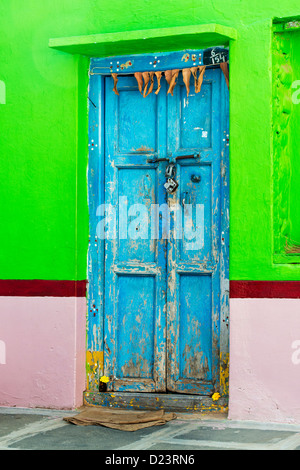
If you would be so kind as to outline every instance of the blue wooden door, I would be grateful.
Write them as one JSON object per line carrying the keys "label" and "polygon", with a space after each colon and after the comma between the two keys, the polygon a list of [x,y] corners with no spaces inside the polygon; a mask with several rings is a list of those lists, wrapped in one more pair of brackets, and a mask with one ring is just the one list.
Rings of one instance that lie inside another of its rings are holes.
{"label": "blue wooden door", "polygon": [[[119,96],[114,95],[112,78],[105,78],[105,212],[106,216],[105,267],[105,320],[104,327],[105,373],[111,380],[108,388],[115,391],[170,392],[210,395],[219,388],[220,360],[220,325],[221,279],[224,274],[221,264],[221,214],[222,202],[221,179],[221,160],[223,133],[221,121],[225,98],[221,70],[207,70],[200,94],[195,94],[192,87],[188,99],[182,77],[174,89],[174,96],[168,95],[165,80],[158,95],[153,92],[144,99],[139,92],[135,78],[130,76],[119,77],[118,88]],[[178,187],[174,193],[168,194],[165,188],[167,164],[174,162]]]}
{"label": "blue wooden door", "polygon": [[149,157],[166,158],[167,145],[166,122],[166,87],[157,96],[153,93],[144,99],[139,92],[135,78],[131,77],[120,77],[118,85],[119,97],[112,92],[113,82],[111,78],[106,78],[106,128],[105,136],[106,144],[105,167],[105,201],[109,220],[107,229],[111,231],[111,236],[107,236],[105,252],[105,373],[111,377],[110,387],[117,391],[161,392],[166,390],[166,268],[166,240],[151,238],[148,212],[154,204],[162,204],[167,200],[164,188],[164,172],[161,166],[147,163]]}
{"label": "blue wooden door", "polygon": [[[218,389],[220,330],[220,263],[221,241],[221,99],[220,91],[221,75],[219,70],[207,70],[201,92],[197,94],[191,93],[187,99],[184,83],[180,80],[174,91],[174,96],[168,97],[168,153],[177,164],[177,180],[179,187],[177,191],[169,197],[169,203],[182,208],[181,216],[182,236],[176,237],[168,244],[168,308],[167,312],[168,324],[167,328],[168,356],[167,388],[171,391],[209,395]],[[190,155],[198,158],[181,158]]]}

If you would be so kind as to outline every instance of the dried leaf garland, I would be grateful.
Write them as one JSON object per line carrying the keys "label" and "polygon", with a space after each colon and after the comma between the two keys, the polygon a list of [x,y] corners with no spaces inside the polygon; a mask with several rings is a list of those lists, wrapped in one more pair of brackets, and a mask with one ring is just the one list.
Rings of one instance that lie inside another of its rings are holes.
{"label": "dried leaf garland", "polygon": [[192,74],[194,78],[194,81],[195,91],[197,87],[197,82],[198,78],[197,77],[198,67],[193,67],[189,70],[191,70],[191,74]]}
{"label": "dried leaf garland", "polygon": [[147,96],[146,95],[148,84],[150,80],[150,76],[149,72],[143,72],[142,75],[144,80],[144,84],[143,97]]}
{"label": "dried leaf garland", "polygon": [[227,86],[229,90],[229,73],[228,62],[222,62],[221,64],[220,62],[220,67],[223,72],[227,85]]}
{"label": "dried leaf garland", "polygon": [[199,72],[200,70],[199,76],[197,81],[196,92],[197,93],[199,93],[201,90],[203,81],[206,68],[206,66],[199,66]]}
{"label": "dried leaf garland", "polygon": [[138,84],[138,88],[140,93],[143,94],[143,77],[141,72],[137,72],[133,74],[136,79]]}
{"label": "dried leaf garland", "polygon": [[[140,93],[146,98],[152,92],[154,87],[154,74],[157,79],[158,87],[155,93],[157,96],[161,89],[161,80],[163,72],[159,71],[157,72],[136,72],[134,75],[137,81]],[[179,75],[180,69],[175,69],[173,70],[169,70],[164,72],[165,77],[167,82],[169,86],[168,92],[173,96],[173,92],[176,85],[176,81]],[[185,79],[187,84],[191,73],[190,69],[184,69],[182,72],[184,76],[184,81]],[[147,90],[150,81],[150,86],[148,92]],[[189,89],[189,85],[186,85],[188,91]]]}
{"label": "dried leaf garland", "polygon": [[149,72],[150,86],[148,91],[145,95],[145,90],[144,93],[144,97],[145,97],[152,93],[154,85],[154,72]]}
{"label": "dried leaf garland", "polygon": [[[157,89],[155,93],[157,96],[161,89],[161,80],[163,73],[169,86],[167,93],[173,95],[174,89],[177,83],[177,79],[180,72],[182,72],[183,80],[186,87],[188,97],[190,93],[190,78],[192,74],[194,78],[195,94],[199,93],[201,90],[206,69],[206,66],[198,66],[190,68],[168,70],[163,72],[159,71],[155,72],[137,72],[133,74],[137,81],[139,92],[145,97],[152,93],[154,86],[154,75],[157,79]],[[219,64],[224,74],[227,85],[229,89],[229,73],[228,62]],[[114,80],[114,86],[113,90],[118,96],[119,94],[117,87],[118,79],[116,73],[111,73]],[[148,88],[149,82],[150,83],[149,90]]]}
{"label": "dried leaf garland", "polygon": [[118,77],[116,73],[112,73],[112,75],[114,82],[114,86],[113,90],[115,94],[119,96],[119,93],[117,89],[118,78],[116,77]]}
{"label": "dried leaf garland", "polygon": [[189,96],[190,90],[190,85],[191,69],[187,68],[188,69],[183,69],[182,72],[183,80],[186,87],[187,93],[187,97]]}
{"label": "dried leaf garland", "polygon": [[173,92],[176,85],[176,81],[180,70],[178,69],[174,69],[173,71],[172,69],[172,74],[170,83],[169,88],[167,94],[169,94],[170,93],[173,97]]}
{"label": "dried leaf garland", "polygon": [[[162,72],[148,72],[140,73],[142,72],[137,72],[133,74],[137,81],[139,90],[141,94],[145,97],[152,93],[154,86],[154,74],[157,78],[158,86],[158,88],[154,94],[158,94],[161,88],[161,80]],[[148,92],[147,90],[149,82],[150,80],[150,86]]]}
{"label": "dried leaf garland", "polygon": [[[201,90],[205,72],[206,68],[206,66],[198,66],[196,67],[192,67],[191,70],[192,73],[194,78],[195,93],[199,93]],[[198,77],[198,70],[200,71]]]}
{"label": "dried leaf garland", "polygon": [[169,86],[170,86],[171,81],[172,77],[172,70],[168,70],[164,72],[165,78]]}
{"label": "dried leaf garland", "polygon": [[161,82],[162,72],[155,72],[155,75],[157,79],[158,87],[155,93],[157,96],[161,88]]}

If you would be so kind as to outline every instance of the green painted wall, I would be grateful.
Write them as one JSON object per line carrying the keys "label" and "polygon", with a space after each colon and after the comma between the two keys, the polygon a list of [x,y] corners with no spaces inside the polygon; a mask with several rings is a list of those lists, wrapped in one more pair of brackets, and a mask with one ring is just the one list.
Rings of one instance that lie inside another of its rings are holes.
{"label": "green painted wall", "polygon": [[[273,263],[274,241],[273,231],[272,102],[272,18],[300,15],[299,0],[283,0],[277,4],[272,0],[257,1],[235,0],[222,1],[180,0],[164,2],[160,0],[117,0],[113,2],[106,0],[31,0],[0,0],[0,79],[6,83],[6,105],[0,104],[0,202],[1,206],[0,257],[0,279],[85,279],[88,241],[88,221],[86,181],[87,152],[86,127],[87,60],[50,49],[48,45],[49,38],[210,23],[218,23],[236,28],[239,37],[231,46],[231,222],[231,279],[300,279],[300,267],[296,265]],[[298,184],[293,182],[292,199]],[[295,57],[299,52],[296,46]]]}

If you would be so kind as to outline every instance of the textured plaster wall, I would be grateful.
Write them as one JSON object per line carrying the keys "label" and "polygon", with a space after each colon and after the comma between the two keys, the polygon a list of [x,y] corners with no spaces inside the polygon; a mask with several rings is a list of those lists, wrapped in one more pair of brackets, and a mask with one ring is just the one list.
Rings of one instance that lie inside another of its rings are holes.
{"label": "textured plaster wall", "polygon": [[296,299],[232,299],[230,303],[231,319],[230,358],[229,419],[295,423],[300,424],[300,383],[299,379],[300,367],[300,347],[299,322],[300,300]]}
{"label": "textured plaster wall", "polygon": [[82,405],[83,392],[85,388],[85,316],[86,304],[85,299],[38,297],[34,298],[22,297],[0,297],[1,326],[0,331],[0,406],[37,407],[69,409]]}

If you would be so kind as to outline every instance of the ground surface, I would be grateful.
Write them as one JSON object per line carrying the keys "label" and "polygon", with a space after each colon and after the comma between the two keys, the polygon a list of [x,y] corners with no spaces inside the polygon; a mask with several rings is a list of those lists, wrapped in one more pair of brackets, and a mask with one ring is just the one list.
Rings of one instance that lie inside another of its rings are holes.
{"label": "ground surface", "polygon": [[120,451],[116,454],[121,456],[121,451],[127,451],[126,455],[132,451],[144,450],[151,451],[167,451],[228,450],[300,450],[300,426],[290,425],[231,421],[221,415],[211,415],[203,416],[199,414],[178,414],[177,419],[159,427],[153,427],[133,432],[128,432],[110,429],[100,426],[78,426],[67,423],[62,417],[74,415],[78,412],[47,410],[35,410],[8,408],[0,408],[0,450],[87,450]]}

